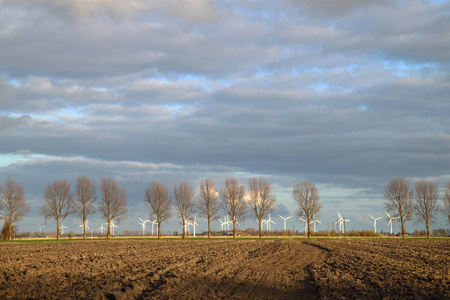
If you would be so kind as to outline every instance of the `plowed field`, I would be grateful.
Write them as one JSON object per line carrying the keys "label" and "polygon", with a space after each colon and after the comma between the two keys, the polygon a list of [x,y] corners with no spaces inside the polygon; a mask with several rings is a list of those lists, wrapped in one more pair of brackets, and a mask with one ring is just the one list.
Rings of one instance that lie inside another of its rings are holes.
{"label": "plowed field", "polygon": [[382,240],[358,241],[336,240],[312,241],[284,240],[263,241],[253,240],[188,240],[184,241],[176,240],[117,240],[105,241],[101,240],[52,243],[0,243],[0,299],[19,298],[62,299],[66,298],[101,299],[218,299],[322,299],[333,298],[386,299],[413,298],[430,299],[450,299],[450,241],[434,241],[412,240],[402,241]]}

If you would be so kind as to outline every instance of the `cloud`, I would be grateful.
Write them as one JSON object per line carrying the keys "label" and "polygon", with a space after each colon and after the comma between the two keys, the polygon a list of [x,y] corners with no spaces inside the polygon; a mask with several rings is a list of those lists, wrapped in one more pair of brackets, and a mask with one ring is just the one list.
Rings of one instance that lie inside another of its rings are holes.
{"label": "cloud", "polygon": [[280,202],[288,211],[295,212],[289,190],[300,180],[310,179],[322,186],[322,199],[330,208],[324,208],[323,217],[334,219],[336,207],[347,205],[349,213],[356,212],[358,200],[366,203],[366,209],[383,210],[379,195],[391,177],[420,178],[435,178],[441,185],[448,180],[450,122],[446,113],[449,93],[448,19],[449,3],[373,1],[302,1],[73,1],[2,1],[0,9],[0,58],[2,69],[0,76],[0,131],[2,155],[16,157],[1,165],[0,174],[24,179],[31,199],[38,202],[46,185],[56,178],[67,177],[73,180],[80,174],[96,177],[116,176],[137,200],[142,198],[141,192],[151,179],[165,180],[169,185],[187,179],[194,185],[206,177],[212,177],[220,185],[226,177],[235,176],[244,183],[251,177],[267,176],[277,189]]}

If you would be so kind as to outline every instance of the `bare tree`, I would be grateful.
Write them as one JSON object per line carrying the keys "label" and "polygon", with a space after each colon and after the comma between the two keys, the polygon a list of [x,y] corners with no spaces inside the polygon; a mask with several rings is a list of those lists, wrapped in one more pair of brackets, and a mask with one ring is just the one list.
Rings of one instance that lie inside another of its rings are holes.
{"label": "bare tree", "polygon": [[430,223],[434,222],[436,218],[436,215],[439,211],[438,201],[439,197],[438,185],[428,181],[422,180],[415,183],[415,199],[414,210],[417,217],[420,221],[424,221],[426,225],[427,235],[427,239],[431,238],[430,237]]}
{"label": "bare tree", "polygon": [[2,230],[0,235],[1,235],[0,239],[3,240],[10,240],[15,238],[16,234],[16,226],[10,226],[8,219],[5,219]]}
{"label": "bare tree", "polygon": [[73,213],[73,196],[71,192],[70,193],[71,184],[69,180],[64,179],[62,180],[56,180],[47,186],[44,196],[44,203],[41,208],[41,213],[45,219],[51,218],[56,221],[57,229],[57,241],[60,237],[60,223],[62,223],[67,216]]}
{"label": "bare tree", "polygon": [[449,224],[450,222],[450,182],[449,182],[445,185],[443,199],[444,205],[442,209],[442,212],[447,216]]}
{"label": "bare tree", "polygon": [[86,237],[86,222],[88,215],[89,215],[95,212],[94,203],[98,198],[96,194],[97,193],[96,184],[94,180],[90,180],[88,176],[81,176],[77,178],[76,187],[76,193],[75,210],[76,212],[82,220],[83,230],[83,239],[87,238]]}
{"label": "bare tree", "polygon": [[191,216],[195,210],[195,204],[193,192],[191,187],[186,182],[182,182],[178,186],[174,186],[174,195],[178,211],[182,220],[183,231],[182,238],[184,239],[186,235],[185,229],[186,227],[186,222]]}
{"label": "bare tree", "polygon": [[297,211],[297,215],[301,217],[305,217],[307,225],[308,238],[311,238],[311,233],[310,224],[311,222],[319,212],[321,210],[322,206],[319,201],[319,192],[316,186],[313,182],[309,181],[303,181],[293,187],[293,198],[297,203],[299,207]]}
{"label": "bare tree", "polygon": [[105,178],[105,177],[101,179],[101,184],[100,189],[102,198],[102,202],[100,203],[99,210],[107,221],[107,239],[109,239],[111,234],[111,221],[120,221],[125,218],[128,211],[127,202],[127,195],[125,189],[120,189],[116,181],[112,178]]}
{"label": "bare tree", "polygon": [[172,199],[169,194],[169,190],[167,186],[164,185],[157,181],[154,181],[148,185],[145,195],[146,197],[146,201],[150,206],[152,210],[151,215],[156,218],[158,225],[158,239],[162,238],[161,237],[161,223],[168,219],[172,216],[171,212],[171,208],[170,206]]}
{"label": "bare tree", "polygon": [[253,178],[249,180],[249,203],[259,223],[259,239],[262,235],[262,221],[264,217],[274,211],[276,203],[276,197],[271,194],[271,186],[269,182],[264,179],[259,179]]}
{"label": "bare tree", "polygon": [[384,196],[385,200],[384,205],[387,211],[394,212],[395,215],[400,217],[402,229],[402,234],[403,240],[406,236],[405,222],[411,219],[412,215],[413,207],[413,201],[414,195],[413,190],[409,191],[410,184],[402,178],[393,178],[390,182],[386,187],[384,192]]}
{"label": "bare tree", "polygon": [[29,210],[26,200],[23,185],[10,178],[7,178],[3,186],[0,186],[0,219],[3,218],[7,221],[8,228],[7,229],[7,236],[10,240],[13,236],[13,232],[14,224],[22,219],[26,215]]}
{"label": "bare tree", "polygon": [[246,212],[246,203],[244,198],[245,194],[245,189],[243,185],[239,185],[235,178],[227,178],[225,181],[225,185],[223,186],[221,191],[221,195],[224,205],[226,211],[230,217],[233,223],[233,238],[237,237],[236,236],[236,224],[239,220],[243,219]]}
{"label": "bare tree", "polygon": [[210,225],[212,221],[219,219],[219,212],[221,207],[218,198],[218,193],[214,183],[210,178],[200,182],[198,207],[200,211],[200,216],[207,217],[208,227],[208,238],[212,237],[211,236],[211,229]]}

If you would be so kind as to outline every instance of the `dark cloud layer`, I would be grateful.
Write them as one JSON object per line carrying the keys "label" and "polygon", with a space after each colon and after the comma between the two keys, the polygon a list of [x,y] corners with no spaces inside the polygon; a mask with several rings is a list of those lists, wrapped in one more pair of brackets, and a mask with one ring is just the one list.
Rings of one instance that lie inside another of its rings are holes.
{"label": "dark cloud layer", "polygon": [[[450,179],[449,71],[449,3],[438,1],[340,1],[338,6],[335,1],[125,1],[5,1],[0,1],[0,132],[1,177],[11,176],[24,183],[35,214],[38,210],[46,184],[64,176],[75,182],[77,176],[87,174],[98,180],[103,176],[116,177],[129,192],[130,214],[134,217],[141,208],[146,185],[152,180],[159,180],[169,185],[185,180],[195,186],[204,178],[211,177],[220,186],[226,177],[235,176],[245,184],[250,177],[265,176],[275,185],[283,215],[297,211],[290,196],[292,186],[301,179],[315,180],[323,190],[324,218],[331,218],[338,206],[346,206],[351,214],[365,215],[378,200],[377,212],[383,213],[382,192],[384,186],[392,177],[403,176],[413,182],[418,178],[429,178],[442,185]],[[367,203],[367,208],[359,209],[355,203]],[[130,216],[129,227],[136,226]],[[174,217],[171,227],[178,226]]]}

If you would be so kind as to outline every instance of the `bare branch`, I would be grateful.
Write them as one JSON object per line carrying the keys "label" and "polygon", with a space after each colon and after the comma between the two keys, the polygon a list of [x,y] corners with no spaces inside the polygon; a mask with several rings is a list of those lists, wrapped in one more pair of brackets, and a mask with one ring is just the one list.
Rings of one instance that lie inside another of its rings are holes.
{"label": "bare branch", "polygon": [[211,230],[210,226],[211,222],[219,218],[219,213],[221,206],[218,200],[218,193],[214,183],[210,178],[200,182],[198,207],[200,211],[200,216],[207,217],[208,227],[208,238],[212,237],[211,236]]}
{"label": "bare branch", "polygon": [[161,223],[168,219],[172,216],[171,212],[171,208],[170,206],[172,199],[169,194],[168,187],[164,185],[157,181],[154,181],[148,185],[145,195],[146,199],[146,203],[150,204],[151,210],[151,215],[156,218],[158,225],[158,239],[162,238],[161,237]]}
{"label": "bare branch", "polygon": [[47,186],[44,196],[44,203],[41,208],[41,213],[45,219],[51,218],[55,220],[57,224],[57,240],[59,240],[60,234],[60,223],[62,223],[66,217],[74,212],[73,207],[73,196],[70,191],[71,184],[69,180],[63,179],[65,180],[56,180]]}
{"label": "bare branch", "polygon": [[183,233],[182,238],[185,239],[185,226],[186,222],[194,212],[195,208],[195,204],[194,197],[192,189],[186,182],[182,182],[179,186],[174,186],[174,196],[176,201],[176,205],[180,216],[182,220],[182,224],[183,228],[182,229]]}
{"label": "bare branch", "polygon": [[307,218],[306,219],[307,224],[308,238],[312,237],[311,236],[310,227],[311,220],[318,214],[322,207],[319,201],[319,192],[315,184],[310,181],[303,181],[293,187],[293,198],[297,203],[299,207],[297,211],[298,216]]}
{"label": "bare branch", "polygon": [[107,221],[108,225],[107,232],[107,239],[111,238],[110,237],[111,222],[114,220],[119,222],[126,217],[127,212],[128,213],[126,189],[120,189],[117,183],[114,179],[110,178],[102,178],[100,187],[102,199],[102,203],[100,205],[99,210]]}
{"label": "bare branch", "polygon": [[246,203],[244,198],[245,194],[245,189],[243,185],[239,185],[235,178],[227,178],[223,187],[221,191],[221,195],[225,208],[233,223],[233,238],[237,237],[236,236],[236,224],[239,220],[243,219],[246,212]]}
{"label": "bare branch", "polygon": [[90,180],[88,176],[81,176],[77,178],[76,187],[76,194],[75,209],[76,213],[80,216],[82,220],[83,230],[83,239],[87,238],[86,237],[86,225],[85,227],[87,216],[95,212],[94,203],[97,199],[97,194],[96,184],[94,180]]}
{"label": "bare branch", "polygon": [[3,186],[0,186],[0,220],[2,216],[7,223],[8,227],[8,240],[13,236],[13,228],[15,223],[19,221],[27,214],[29,210],[29,206],[27,204],[23,185],[17,182],[10,178],[7,178]]}
{"label": "bare branch", "polygon": [[402,226],[402,235],[404,239],[406,237],[406,233],[405,222],[411,219],[412,215],[414,194],[413,190],[409,190],[410,185],[402,178],[394,178],[386,187],[384,192],[384,196],[385,200],[384,205],[387,211],[392,211],[395,215],[400,217],[401,222]]}
{"label": "bare branch", "polygon": [[439,195],[438,189],[438,185],[428,181],[422,180],[415,183],[415,200],[414,211],[418,220],[425,222],[426,226],[427,234],[427,238],[430,239],[430,225],[435,221],[436,215],[439,211],[438,203]]}
{"label": "bare branch", "polygon": [[445,187],[444,192],[443,200],[444,204],[444,207],[442,208],[442,212],[447,216],[449,224],[450,222],[450,182],[448,182]]}
{"label": "bare branch", "polygon": [[253,178],[249,180],[249,202],[251,207],[259,223],[259,236],[261,239],[262,233],[262,219],[268,214],[274,211],[276,203],[276,197],[271,194],[271,186],[269,182],[264,179],[259,179]]}

